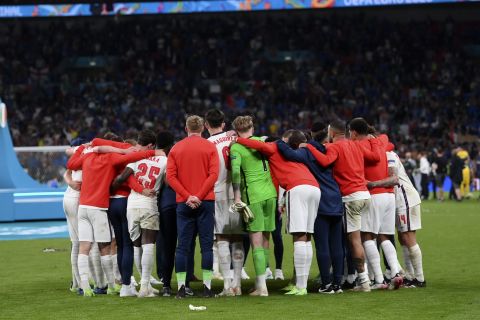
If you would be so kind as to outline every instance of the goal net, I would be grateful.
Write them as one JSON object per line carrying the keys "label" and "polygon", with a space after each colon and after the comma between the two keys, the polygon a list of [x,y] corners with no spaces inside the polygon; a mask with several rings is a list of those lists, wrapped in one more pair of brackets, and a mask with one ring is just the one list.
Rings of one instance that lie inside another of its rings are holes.
{"label": "goal net", "polygon": [[43,147],[15,147],[14,149],[20,163],[26,172],[34,179],[43,184],[46,184],[52,187],[60,187],[66,185],[63,179],[63,175],[65,171],[65,166],[68,159],[64,151],[70,146],[45,146]]}

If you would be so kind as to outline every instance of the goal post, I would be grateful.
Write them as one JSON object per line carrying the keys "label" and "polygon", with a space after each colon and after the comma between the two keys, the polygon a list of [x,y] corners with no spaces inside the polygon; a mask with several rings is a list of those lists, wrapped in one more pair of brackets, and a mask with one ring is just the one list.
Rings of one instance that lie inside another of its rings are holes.
{"label": "goal post", "polygon": [[64,186],[65,184],[63,179],[63,175],[65,171],[65,167],[68,157],[66,156],[65,151],[69,146],[47,146],[33,147],[30,146],[26,147],[14,147],[14,150],[21,165],[26,173],[31,177],[38,182],[55,188]]}

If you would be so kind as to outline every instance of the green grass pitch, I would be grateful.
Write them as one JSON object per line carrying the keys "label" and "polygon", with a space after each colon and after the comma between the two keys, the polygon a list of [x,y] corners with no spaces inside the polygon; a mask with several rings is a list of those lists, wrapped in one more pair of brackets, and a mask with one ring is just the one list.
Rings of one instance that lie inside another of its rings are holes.
{"label": "green grass pitch", "polygon": [[[159,298],[144,299],[103,296],[87,299],[68,292],[71,277],[69,263],[69,241],[65,239],[18,241],[0,241],[0,319],[195,319],[380,319],[480,319],[480,279],[479,275],[480,257],[480,202],[475,199],[461,203],[438,203],[430,201],[423,205],[423,228],[417,236],[423,252],[425,273],[428,287],[424,289],[401,289],[397,291],[389,291],[366,293],[345,293],[341,295],[329,296],[312,293],[304,297],[286,297],[279,291],[288,281],[268,281],[270,296],[266,298],[248,297],[209,299],[194,298],[178,301],[173,298]],[[291,236],[285,235],[284,271],[287,277],[291,275],[292,265],[292,253]],[[189,311],[188,304],[207,306],[207,311]],[[250,254],[246,270],[250,275],[254,275]],[[315,260],[309,277],[315,277],[318,271]],[[51,253],[43,253],[42,249],[54,247],[61,250]],[[254,284],[251,279],[243,284],[245,292]],[[219,291],[223,285],[220,281],[214,281],[214,290]],[[193,283],[193,291],[200,292],[200,283]],[[201,274],[197,268],[196,275]]]}

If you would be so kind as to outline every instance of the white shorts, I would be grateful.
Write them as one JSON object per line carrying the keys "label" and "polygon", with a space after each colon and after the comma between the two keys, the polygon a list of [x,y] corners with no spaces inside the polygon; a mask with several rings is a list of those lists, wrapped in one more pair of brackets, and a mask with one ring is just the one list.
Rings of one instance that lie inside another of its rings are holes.
{"label": "white shorts", "polygon": [[380,234],[391,235],[395,234],[395,195],[392,193],[383,193],[379,194],[375,194],[371,195],[371,204],[370,208],[362,217],[362,226],[361,231],[376,234]]}
{"label": "white shorts", "polygon": [[371,203],[371,199],[359,199],[350,201],[344,203],[345,219],[344,218],[345,228],[346,232],[349,233],[361,230],[362,222],[362,217],[367,214],[370,209]]}
{"label": "white shorts", "polygon": [[97,209],[89,208],[84,208],[80,207],[78,210],[78,235],[79,241],[84,241],[102,243],[107,243],[111,242],[111,227],[108,218],[106,210]]}
{"label": "white shorts", "polygon": [[66,217],[69,235],[72,242],[76,242],[79,241],[78,230],[78,215],[79,197],[75,197],[65,196],[63,200],[63,207]]}
{"label": "white shorts", "polygon": [[313,234],[315,221],[318,211],[319,204],[321,197],[320,188],[309,185],[299,185],[286,192],[286,202],[287,220],[286,227],[288,233],[309,233]]}
{"label": "white shorts", "polygon": [[215,202],[215,234],[224,235],[230,235],[243,234],[245,233],[244,228],[242,217],[241,215],[235,212],[232,212],[229,210],[230,206],[233,202],[233,200],[219,200]]}
{"label": "white shorts", "polygon": [[402,209],[397,207],[396,216],[396,227],[399,232],[404,232],[413,231],[421,229],[421,210],[420,205],[416,205],[407,209],[404,205]]}
{"label": "white shorts", "polygon": [[141,229],[155,230],[159,231],[159,215],[158,211],[150,209],[144,208],[127,208],[127,213],[128,227],[131,240],[134,241],[138,239],[141,235]]}

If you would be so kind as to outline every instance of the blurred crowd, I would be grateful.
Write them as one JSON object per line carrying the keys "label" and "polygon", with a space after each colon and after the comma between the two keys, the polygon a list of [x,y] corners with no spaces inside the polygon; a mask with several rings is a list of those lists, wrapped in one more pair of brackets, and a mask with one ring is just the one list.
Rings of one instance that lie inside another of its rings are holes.
{"label": "blurred crowd", "polygon": [[449,199],[459,201],[473,197],[472,191],[476,190],[480,190],[480,181],[479,177],[480,169],[480,157],[471,158],[469,152],[461,147],[457,146],[450,150],[445,150],[440,148],[436,148],[430,153],[424,151],[418,152],[406,152],[402,160],[407,173],[424,200],[433,199],[440,201],[445,201],[445,192],[448,192]]}
{"label": "blurred crowd", "polygon": [[80,135],[88,139],[109,130],[128,138],[134,137],[141,128],[170,129],[179,139],[184,133],[185,114],[203,114],[208,107],[219,106],[232,120],[235,115],[249,113],[255,116],[259,135],[276,135],[290,128],[306,129],[315,121],[327,121],[338,118],[364,117],[379,130],[388,133],[403,158],[409,152],[428,155],[429,163],[433,163],[432,156],[441,150],[450,162],[455,154],[452,150],[461,146],[472,162],[478,161],[478,141],[480,133],[480,63],[466,48],[480,40],[479,23],[425,20],[400,23],[359,15],[322,15],[308,13],[272,14],[208,16],[179,16],[131,18],[57,20],[5,23],[0,26],[0,95],[9,108],[9,122],[15,146],[62,145]]}

